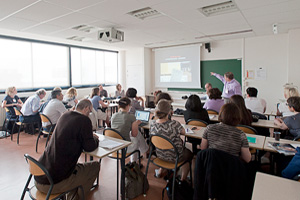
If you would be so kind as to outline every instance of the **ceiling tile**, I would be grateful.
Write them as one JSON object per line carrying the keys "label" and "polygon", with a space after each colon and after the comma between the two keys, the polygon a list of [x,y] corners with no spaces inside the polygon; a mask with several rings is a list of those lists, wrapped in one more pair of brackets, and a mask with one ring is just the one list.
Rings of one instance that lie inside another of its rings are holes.
{"label": "ceiling tile", "polygon": [[32,27],[33,28],[26,29],[25,33],[26,32],[28,32],[36,34],[49,35],[50,33],[59,31],[64,29],[64,28],[60,26],[56,26],[47,24],[40,24],[40,25]]}
{"label": "ceiling tile", "polygon": [[69,9],[76,10],[91,6],[102,2],[106,0],[44,0],[44,1],[64,7]]}
{"label": "ceiling tile", "polygon": [[39,2],[40,0],[6,0],[1,0],[0,3],[0,20],[22,9],[27,6],[31,6],[29,5]]}
{"label": "ceiling tile", "polygon": [[25,28],[38,24],[38,22],[37,21],[33,21],[19,18],[15,17],[10,17],[2,21],[0,21],[0,26],[1,28],[10,29],[14,30],[19,31]]}

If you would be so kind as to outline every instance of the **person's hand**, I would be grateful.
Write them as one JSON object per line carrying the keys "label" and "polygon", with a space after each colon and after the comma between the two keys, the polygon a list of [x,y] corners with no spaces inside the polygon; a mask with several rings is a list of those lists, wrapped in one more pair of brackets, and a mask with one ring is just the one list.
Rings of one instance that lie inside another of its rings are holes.
{"label": "person's hand", "polygon": [[142,124],[141,123],[141,121],[140,120],[136,120],[136,121],[132,123],[136,123],[138,125]]}
{"label": "person's hand", "polygon": [[22,107],[22,104],[16,103],[16,106],[21,107]]}
{"label": "person's hand", "polygon": [[210,72],[211,76],[212,75],[216,74],[214,72]]}

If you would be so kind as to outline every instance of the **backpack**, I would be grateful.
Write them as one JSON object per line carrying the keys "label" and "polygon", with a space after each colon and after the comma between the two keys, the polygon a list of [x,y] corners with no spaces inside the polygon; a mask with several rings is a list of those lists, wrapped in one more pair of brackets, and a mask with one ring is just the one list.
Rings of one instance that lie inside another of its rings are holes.
{"label": "backpack", "polygon": [[131,199],[135,198],[140,195],[143,194],[144,190],[144,185],[145,177],[146,179],[145,190],[146,192],[149,188],[149,184],[147,179],[141,170],[140,171],[140,166],[135,162],[131,163],[130,163],[125,166],[125,198]]}
{"label": "backpack", "polygon": [[[194,191],[192,187],[188,182],[184,181],[182,181],[176,178],[175,180],[175,184],[174,189],[175,190],[174,195],[174,200],[193,200],[193,195]],[[165,188],[163,189],[162,194],[162,200],[164,199],[164,194],[165,190],[167,191],[167,195],[169,199],[170,200],[172,199],[172,188],[173,178],[170,178]]]}

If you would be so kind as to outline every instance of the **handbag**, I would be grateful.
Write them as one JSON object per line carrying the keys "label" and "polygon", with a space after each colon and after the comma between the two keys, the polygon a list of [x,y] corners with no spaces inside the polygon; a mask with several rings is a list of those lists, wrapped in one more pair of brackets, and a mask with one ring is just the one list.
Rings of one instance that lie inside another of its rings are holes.
{"label": "handbag", "polygon": [[[140,166],[135,162],[131,163],[130,163],[125,166],[125,197],[129,199],[131,199],[135,198],[140,195],[143,194],[144,190],[144,182],[145,184],[145,190],[146,192],[149,188],[149,184],[147,179],[144,174],[140,169]],[[146,178],[146,183],[145,181]]]}

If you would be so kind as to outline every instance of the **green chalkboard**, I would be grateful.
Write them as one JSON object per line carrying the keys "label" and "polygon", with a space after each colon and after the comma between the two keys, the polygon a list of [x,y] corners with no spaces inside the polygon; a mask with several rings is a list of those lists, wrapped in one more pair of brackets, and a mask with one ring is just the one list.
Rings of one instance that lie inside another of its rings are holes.
{"label": "green chalkboard", "polygon": [[220,89],[222,92],[223,88],[223,83],[218,79],[214,76],[210,76],[210,72],[214,72],[222,75],[227,72],[231,72],[234,74],[234,78],[242,85],[242,63],[240,59],[231,59],[227,60],[217,60],[205,61],[201,61],[200,66],[201,81],[201,85],[203,89],[198,89],[192,88],[194,89],[182,88],[168,88],[169,91],[184,91],[199,92],[203,92],[205,91],[204,87],[207,82],[211,83],[214,88],[216,87]]}
{"label": "green chalkboard", "polygon": [[223,75],[227,72],[231,72],[234,74],[234,78],[242,85],[242,63],[240,59],[232,59],[228,60],[219,60],[205,61],[201,61],[201,84],[204,89],[205,84],[209,82],[210,83],[212,84],[213,88],[218,87],[222,92],[223,88],[223,83],[218,79],[214,76],[210,76],[210,72],[214,72]]}

